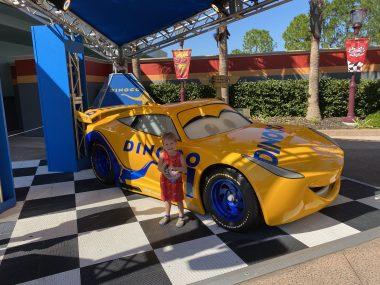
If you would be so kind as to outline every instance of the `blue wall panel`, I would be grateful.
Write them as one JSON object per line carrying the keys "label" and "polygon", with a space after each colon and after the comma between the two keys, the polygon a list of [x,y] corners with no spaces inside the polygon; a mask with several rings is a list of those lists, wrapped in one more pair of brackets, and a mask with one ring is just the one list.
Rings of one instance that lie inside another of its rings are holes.
{"label": "blue wall panel", "polygon": [[[36,26],[32,27],[33,44],[37,73],[39,94],[47,157],[49,170],[67,172],[76,171],[79,169],[76,154],[76,147],[73,116],[69,86],[69,77],[67,63],[67,48],[72,47],[71,41],[64,33],[62,28],[58,25],[50,25],[48,26]],[[75,45],[76,49],[81,47],[83,51],[83,44]]]}
{"label": "blue wall panel", "polygon": [[11,207],[12,207],[16,204],[16,200],[13,180],[11,163],[10,159],[7,130],[4,111],[1,82],[0,83],[0,181],[1,185],[0,186],[2,201],[0,199],[0,213]]}

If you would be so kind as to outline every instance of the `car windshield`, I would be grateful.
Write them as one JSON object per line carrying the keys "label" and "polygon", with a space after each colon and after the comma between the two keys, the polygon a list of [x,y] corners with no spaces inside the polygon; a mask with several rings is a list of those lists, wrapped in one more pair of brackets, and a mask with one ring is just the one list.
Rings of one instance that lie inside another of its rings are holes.
{"label": "car windshield", "polygon": [[225,105],[224,104],[225,108],[220,108],[220,104],[218,107],[214,105],[207,105],[203,106],[201,110],[197,109],[198,110],[187,110],[184,112],[192,112],[194,117],[188,118],[191,116],[181,116],[183,117],[187,117],[187,122],[183,125],[183,129],[185,133],[189,139],[199,139],[218,134],[223,133],[236,129],[248,126],[252,123],[239,113]]}

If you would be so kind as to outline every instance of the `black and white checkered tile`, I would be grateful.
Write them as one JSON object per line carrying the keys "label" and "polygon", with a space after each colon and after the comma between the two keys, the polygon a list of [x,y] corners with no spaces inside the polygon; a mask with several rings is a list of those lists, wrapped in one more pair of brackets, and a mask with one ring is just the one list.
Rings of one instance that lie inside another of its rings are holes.
{"label": "black and white checkered tile", "polygon": [[187,212],[187,223],[182,229],[175,228],[175,219],[165,227],[159,226],[158,222],[164,211],[161,201],[113,188],[107,188],[96,180],[91,170],[85,170],[78,173],[48,173],[45,161],[25,161],[13,163],[17,200],[17,206],[0,215],[0,283],[6,285],[26,282],[26,284],[78,284],[113,283],[134,284],[186,284],[202,280],[251,265],[259,262],[345,237],[380,226],[380,200],[376,200],[376,189],[350,180],[342,181],[341,195],[330,207],[299,221],[279,227],[262,227],[258,230],[246,233],[238,233],[228,232],[219,227],[208,217]]}

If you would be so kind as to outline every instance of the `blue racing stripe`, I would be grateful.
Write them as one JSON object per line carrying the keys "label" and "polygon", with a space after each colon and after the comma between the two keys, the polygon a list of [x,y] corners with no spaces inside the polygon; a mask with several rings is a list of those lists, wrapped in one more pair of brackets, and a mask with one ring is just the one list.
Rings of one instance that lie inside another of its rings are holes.
{"label": "blue racing stripe", "polygon": [[122,170],[122,173],[120,177],[123,181],[126,180],[135,180],[145,176],[150,166],[153,164],[157,165],[157,162],[152,160],[153,161],[151,161],[144,165],[144,167],[139,170],[135,170],[129,169],[127,168]]}
{"label": "blue racing stripe", "polygon": [[86,142],[88,146],[95,142],[101,143],[109,152],[114,171],[115,177],[115,183],[117,184],[122,183],[126,180],[136,180],[145,176],[151,165],[153,164],[157,165],[158,163],[153,160],[144,165],[140,170],[135,170],[128,168],[120,164],[110,144],[106,139],[101,133],[97,131],[93,131],[86,135]]}

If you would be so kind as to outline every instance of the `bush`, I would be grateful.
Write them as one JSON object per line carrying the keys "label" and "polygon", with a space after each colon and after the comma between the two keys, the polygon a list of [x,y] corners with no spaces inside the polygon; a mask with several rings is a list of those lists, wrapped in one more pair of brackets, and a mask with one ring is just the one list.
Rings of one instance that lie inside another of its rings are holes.
{"label": "bush", "polygon": [[376,113],[374,112],[380,111],[380,80],[361,80],[360,85],[359,83],[355,103],[355,112],[357,116],[363,117],[369,114]]}
{"label": "bush", "polygon": [[320,88],[319,92],[320,96],[320,100],[319,104],[322,117],[343,117],[347,115],[348,98],[349,86],[349,80],[340,80],[328,78],[322,78],[320,81]]}
{"label": "bush", "polygon": [[366,117],[365,120],[366,124],[367,124],[372,127],[376,128],[380,128],[380,112],[376,112],[376,113],[371,114]]}
{"label": "bush", "polygon": [[[350,80],[343,80],[327,78],[322,78],[320,82],[320,104],[321,112],[323,117],[342,117],[347,115],[349,88]],[[355,114],[360,117],[364,117],[367,115],[380,110],[380,80],[372,80],[362,79],[358,85],[355,100]]]}
{"label": "bush", "polygon": [[263,81],[249,82],[239,82],[231,86],[230,91],[230,102],[233,107],[238,108],[249,108],[252,116],[303,116],[306,114],[307,100],[307,90],[308,86],[306,80],[261,80]]}
{"label": "bush", "polygon": [[[179,93],[180,89],[180,85],[178,84],[168,82],[168,83],[151,84],[148,88],[149,94],[159,103],[163,104],[168,103],[179,102],[180,97]],[[214,88],[210,85],[202,85],[195,83],[186,83],[186,100],[192,100],[200,98],[215,98],[216,92]]]}
{"label": "bush", "polygon": [[[232,107],[239,108],[249,108],[253,116],[263,117],[274,116],[290,116],[305,117],[307,109],[307,102],[308,80],[275,80],[271,79],[252,82],[238,82],[230,87],[230,103]],[[346,117],[347,111],[349,88],[349,80],[343,79],[322,78],[320,81],[320,106],[322,117]],[[380,111],[380,80],[370,80],[362,79],[359,84],[355,100],[355,112],[357,116],[362,117],[375,112]],[[147,88],[153,98],[160,103],[179,102],[179,95],[180,85],[173,83],[161,83],[159,84],[152,84]],[[216,93],[214,88],[209,85],[202,85],[194,83],[186,83],[186,99],[191,100],[199,98],[214,98]]]}

